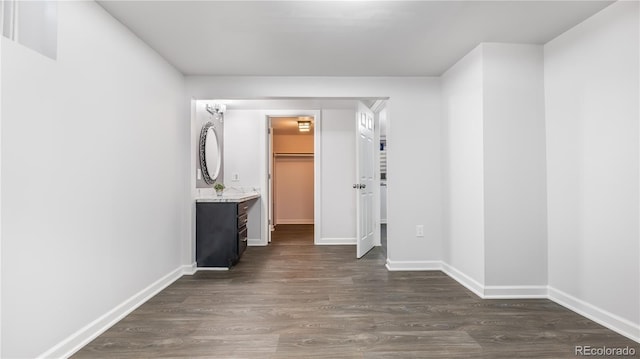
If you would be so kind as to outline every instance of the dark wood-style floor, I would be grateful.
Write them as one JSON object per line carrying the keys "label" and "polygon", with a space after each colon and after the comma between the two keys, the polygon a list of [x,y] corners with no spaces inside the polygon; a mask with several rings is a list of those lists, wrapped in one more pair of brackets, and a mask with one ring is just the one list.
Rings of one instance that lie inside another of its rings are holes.
{"label": "dark wood-style floor", "polygon": [[548,300],[482,300],[441,272],[388,272],[384,266],[384,257],[377,248],[360,260],[355,260],[355,248],[351,246],[313,246],[311,226],[279,226],[269,247],[250,247],[238,265],[227,272],[199,272],[193,276],[184,276],[143,305],[77,353],[74,358],[154,358],[163,357],[186,358],[575,358],[575,346],[634,347],[639,353],[640,345],[562,307]]}

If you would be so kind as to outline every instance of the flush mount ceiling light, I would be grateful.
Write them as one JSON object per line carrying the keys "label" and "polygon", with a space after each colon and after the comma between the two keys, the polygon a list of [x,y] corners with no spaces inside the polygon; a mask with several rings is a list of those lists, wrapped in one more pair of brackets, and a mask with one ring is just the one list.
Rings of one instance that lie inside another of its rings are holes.
{"label": "flush mount ceiling light", "polygon": [[311,127],[311,121],[298,121],[298,128],[300,132],[309,132]]}

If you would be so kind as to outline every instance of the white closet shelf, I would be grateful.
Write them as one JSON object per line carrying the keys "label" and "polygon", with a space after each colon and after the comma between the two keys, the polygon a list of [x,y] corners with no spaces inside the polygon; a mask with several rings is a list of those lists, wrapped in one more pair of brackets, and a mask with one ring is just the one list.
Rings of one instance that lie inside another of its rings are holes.
{"label": "white closet shelf", "polygon": [[314,157],[314,153],[274,153],[274,156],[277,157]]}

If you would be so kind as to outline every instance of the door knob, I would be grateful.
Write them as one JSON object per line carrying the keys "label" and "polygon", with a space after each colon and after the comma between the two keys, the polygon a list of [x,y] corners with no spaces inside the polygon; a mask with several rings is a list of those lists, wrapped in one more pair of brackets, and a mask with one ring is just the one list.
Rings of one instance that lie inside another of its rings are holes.
{"label": "door knob", "polygon": [[355,189],[360,187],[359,186],[358,184],[353,184],[353,188]]}
{"label": "door knob", "polygon": [[366,184],[361,184],[360,187],[362,189],[366,188]]}

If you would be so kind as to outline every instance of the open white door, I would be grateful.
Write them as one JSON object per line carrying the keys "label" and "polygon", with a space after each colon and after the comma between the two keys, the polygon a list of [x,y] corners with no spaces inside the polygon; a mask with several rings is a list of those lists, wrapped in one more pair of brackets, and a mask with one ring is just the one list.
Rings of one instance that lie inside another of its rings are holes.
{"label": "open white door", "polygon": [[374,153],[375,149],[374,138],[374,119],[373,112],[363,104],[359,102],[356,114],[356,173],[357,183],[352,186],[357,192],[356,206],[357,212],[357,259],[363,256],[374,247],[374,226],[373,209],[374,203],[373,199],[374,167]]}

